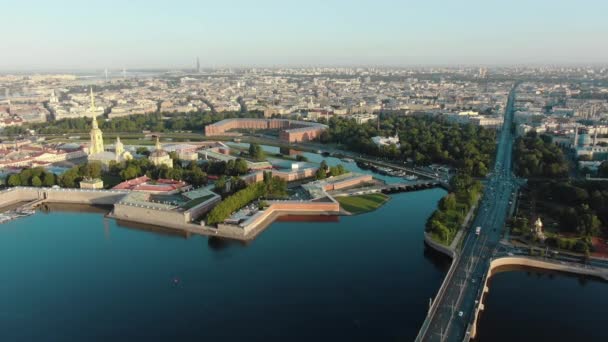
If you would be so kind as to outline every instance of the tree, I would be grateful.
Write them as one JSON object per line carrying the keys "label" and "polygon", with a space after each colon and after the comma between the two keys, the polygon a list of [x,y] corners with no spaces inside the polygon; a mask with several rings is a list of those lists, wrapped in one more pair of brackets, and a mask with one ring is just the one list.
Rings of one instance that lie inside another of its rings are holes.
{"label": "tree", "polygon": [[338,165],[330,167],[329,170],[331,176],[338,176],[344,174],[348,172],[344,167],[342,164],[338,164]]}
{"label": "tree", "polygon": [[456,197],[454,193],[450,193],[441,199],[440,204],[440,208],[445,211],[452,210],[456,209],[456,203],[457,205]]}
{"label": "tree", "polygon": [[320,165],[315,174],[315,179],[319,180],[324,179],[327,177],[327,172],[328,168],[327,164],[325,160],[323,160],[320,164]]}
{"label": "tree", "polygon": [[251,143],[248,150],[249,154],[250,157],[255,160],[260,161],[265,159],[265,154],[263,150],[259,145],[255,143]]}
{"label": "tree", "polygon": [[54,173],[47,172],[46,174],[45,172],[43,179],[42,178],[43,186],[47,187],[51,187],[54,185],[56,185],[56,177]]}
{"label": "tree", "polygon": [[248,171],[248,167],[247,163],[244,159],[240,158],[237,158],[234,162],[234,169],[233,171],[234,175],[243,175],[247,173]]}
{"label": "tree", "polygon": [[40,178],[37,176],[33,176],[31,180],[31,185],[35,187],[40,187],[42,186],[42,182]]}
{"label": "tree", "polygon": [[124,169],[125,170],[120,171],[120,176],[122,179],[123,180],[127,180],[132,179],[138,177],[138,171],[136,167],[131,165]]}
{"label": "tree", "polygon": [[148,148],[146,147],[138,147],[136,150],[136,154],[143,155],[147,157],[150,155],[150,152]]}
{"label": "tree", "polygon": [[26,186],[31,184],[30,181],[30,180],[32,176],[32,169],[23,169],[18,175],[20,179],[20,185]]}
{"label": "tree", "polygon": [[18,174],[13,174],[9,176],[7,180],[7,185],[13,187],[22,185],[21,180]]}
{"label": "tree", "polygon": [[64,172],[60,177],[60,178],[59,182],[62,187],[71,188],[76,188],[80,177],[78,173],[78,167],[74,167]]}
{"label": "tree", "polygon": [[83,177],[88,178],[100,178],[102,169],[101,163],[97,162],[90,162],[81,166],[79,172]]}

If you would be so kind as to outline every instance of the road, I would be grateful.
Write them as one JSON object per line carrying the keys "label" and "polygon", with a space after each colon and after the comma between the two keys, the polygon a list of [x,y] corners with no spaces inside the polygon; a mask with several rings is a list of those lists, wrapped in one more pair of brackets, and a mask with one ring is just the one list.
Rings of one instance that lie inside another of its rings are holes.
{"label": "road", "polygon": [[417,340],[422,341],[462,341],[467,335],[467,330],[473,316],[476,305],[476,300],[483,284],[483,278],[493,253],[500,240],[509,208],[519,185],[512,172],[512,149],[514,137],[511,131],[511,126],[513,118],[513,107],[516,85],[510,92],[505,112],[505,118],[498,142],[495,165],[488,181],[475,218],[472,224],[473,230],[477,227],[481,227],[481,232],[478,236],[473,231],[466,235],[462,250],[456,261],[455,268],[451,276],[447,281],[444,293],[438,294],[434,304],[435,308],[430,313],[421,330]]}

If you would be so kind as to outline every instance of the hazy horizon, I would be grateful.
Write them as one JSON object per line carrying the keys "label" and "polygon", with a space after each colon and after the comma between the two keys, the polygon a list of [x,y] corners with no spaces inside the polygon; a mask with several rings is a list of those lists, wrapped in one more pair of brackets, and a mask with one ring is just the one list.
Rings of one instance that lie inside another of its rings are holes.
{"label": "hazy horizon", "polygon": [[120,69],[175,69],[194,68],[198,56],[202,68],[239,67],[295,67],[382,66],[391,67],[469,65],[573,65],[606,64],[608,60],[608,45],[604,42],[608,33],[608,23],[604,17],[608,9],[608,3],[589,0],[575,2],[539,0],[533,3],[517,0],[508,3],[493,1],[437,1],[430,3],[385,0],[348,2],[333,0],[290,3],[272,0],[251,3],[243,0],[225,1],[221,3],[179,0],[168,3],[157,1],[93,1],[85,3],[74,1],[31,1],[26,4],[10,0],[1,9],[8,14],[4,19],[5,33],[0,71],[57,71]]}

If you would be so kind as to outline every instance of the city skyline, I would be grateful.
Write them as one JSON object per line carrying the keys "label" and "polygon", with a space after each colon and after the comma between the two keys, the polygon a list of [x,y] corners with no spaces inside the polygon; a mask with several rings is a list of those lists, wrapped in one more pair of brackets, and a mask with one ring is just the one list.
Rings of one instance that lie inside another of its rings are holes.
{"label": "city skyline", "polygon": [[5,12],[14,14],[4,19],[11,32],[4,39],[4,51],[0,67],[2,71],[146,68],[195,68],[198,55],[201,67],[350,66],[474,65],[553,64],[600,64],[608,60],[608,47],[601,43],[608,32],[608,25],[602,17],[608,8],[608,4],[589,0],[573,3],[562,1],[513,2],[506,8],[495,2],[467,1],[454,4],[444,1],[439,4],[428,4],[382,0],[350,2],[346,7],[342,1],[316,1],[300,4],[271,1],[256,2],[234,1],[227,3],[199,3],[192,1],[180,1],[164,4],[157,1],[124,3],[115,1],[94,2],[85,6],[74,1],[21,3],[10,1],[2,7]]}

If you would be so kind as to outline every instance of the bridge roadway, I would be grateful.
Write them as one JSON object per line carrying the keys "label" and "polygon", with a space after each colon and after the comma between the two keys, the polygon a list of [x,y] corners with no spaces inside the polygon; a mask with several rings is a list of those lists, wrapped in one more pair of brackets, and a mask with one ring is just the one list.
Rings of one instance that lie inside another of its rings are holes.
{"label": "bridge roadway", "polygon": [[431,180],[427,181],[423,180],[419,180],[414,182],[383,184],[375,185],[366,187],[332,191],[328,192],[334,197],[339,196],[371,194],[372,193],[391,193],[415,191],[428,189],[436,187],[448,188],[448,184],[438,181]]}
{"label": "bridge roadway", "polygon": [[472,224],[472,230],[479,226],[481,230],[480,236],[470,232],[466,235],[461,252],[456,257],[451,271],[446,278],[430,309],[427,317],[415,341],[462,341],[468,339],[470,332],[470,325],[477,306],[476,299],[483,288],[483,279],[493,253],[500,240],[509,207],[509,203],[513,198],[518,186],[518,181],[513,176],[511,163],[512,157],[512,147],[514,139],[511,129],[513,114],[513,105],[516,85],[510,92],[505,112],[505,119],[499,138],[494,169],[488,181],[475,218]]}

